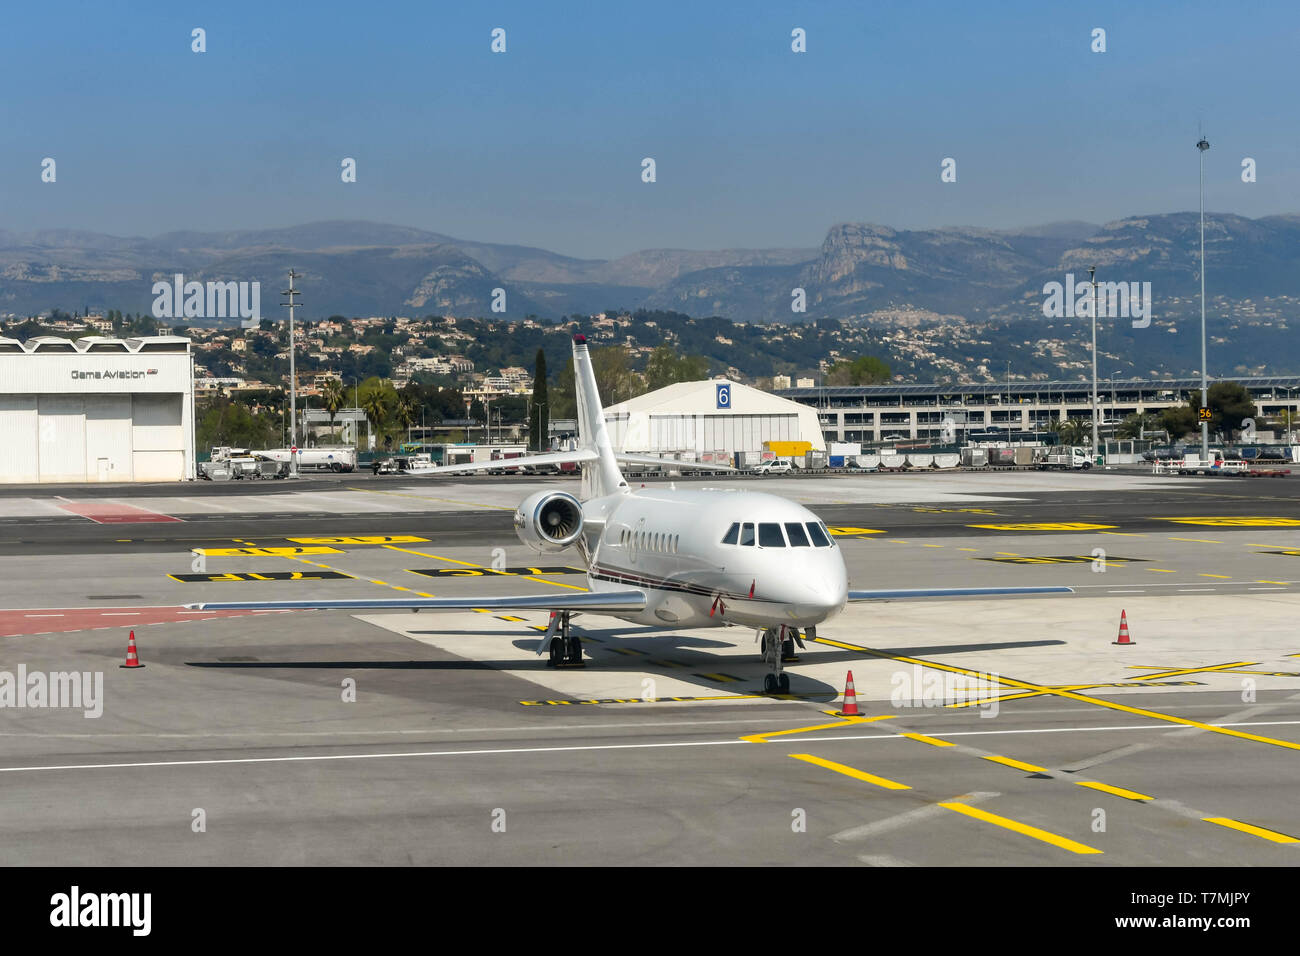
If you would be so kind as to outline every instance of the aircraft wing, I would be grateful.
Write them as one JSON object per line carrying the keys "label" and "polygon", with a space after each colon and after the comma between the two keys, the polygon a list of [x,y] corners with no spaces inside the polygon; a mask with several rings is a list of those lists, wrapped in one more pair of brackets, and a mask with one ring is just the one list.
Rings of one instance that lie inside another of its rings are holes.
{"label": "aircraft wing", "polygon": [[736,471],[731,466],[718,464],[688,461],[681,461],[653,456],[615,452],[614,456],[618,461],[632,464],[658,466],[667,468],[696,469],[715,471]]}
{"label": "aircraft wing", "polygon": [[443,475],[510,468],[517,468],[544,465],[557,465],[567,463],[578,463],[597,460],[600,454],[594,449],[576,449],[571,451],[557,452],[506,459],[451,465],[444,465],[422,470],[417,473],[405,473],[402,477],[420,477],[428,475]]}
{"label": "aircraft wing", "polygon": [[849,601],[945,597],[1020,595],[1073,593],[1073,588],[1062,586],[1039,586],[1037,587],[995,587],[949,588],[893,589],[877,590],[849,590],[848,595]]}
{"label": "aircraft wing", "polygon": [[210,602],[187,604],[185,608],[191,610],[344,610],[355,611],[418,610],[450,610],[463,609],[622,612],[642,610],[646,607],[647,597],[642,590],[615,591],[497,597],[417,598],[239,602]]}

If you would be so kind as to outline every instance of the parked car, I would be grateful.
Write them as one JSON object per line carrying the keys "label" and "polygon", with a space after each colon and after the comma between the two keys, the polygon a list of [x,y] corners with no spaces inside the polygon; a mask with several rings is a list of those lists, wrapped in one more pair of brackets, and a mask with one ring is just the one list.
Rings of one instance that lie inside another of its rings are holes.
{"label": "parked car", "polygon": [[797,469],[789,461],[779,460],[761,462],[754,470],[756,474],[764,476],[776,474],[787,474],[792,472]]}

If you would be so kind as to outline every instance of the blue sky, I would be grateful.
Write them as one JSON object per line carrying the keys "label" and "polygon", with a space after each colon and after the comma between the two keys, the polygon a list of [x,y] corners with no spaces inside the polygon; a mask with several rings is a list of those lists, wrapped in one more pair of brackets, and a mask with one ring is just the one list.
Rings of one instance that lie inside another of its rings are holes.
{"label": "blue sky", "polygon": [[[816,246],[834,222],[869,221],[907,229],[959,224],[1004,228],[1067,219],[1097,220],[1197,208],[1197,122],[1213,144],[1206,164],[1208,208],[1250,216],[1299,211],[1300,129],[1294,106],[1300,6],[1281,3],[1004,3],[910,2],[396,3],[60,3],[11,5],[0,40],[0,182],[0,229],[79,228],[125,235],[285,226],[325,219],[365,219],[421,227],[463,238],[534,245],[577,256],[609,258],[639,249]],[[1258,162],[1258,182],[1242,184],[1239,164],[1248,155]],[[358,182],[340,182],[342,158],[357,159]],[[507,53],[489,52],[492,28],[506,29]],[[40,183],[40,162],[55,157],[58,182]],[[940,183],[940,161],[957,160],[957,183]],[[193,27],[207,30],[207,53],[189,50]],[[1090,52],[1092,28],[1106,29],[1107,53]],[[794,27],[806,29],[808,53],[790,52]],[[641,159],[656,159],[658,182],[641,182]]]}

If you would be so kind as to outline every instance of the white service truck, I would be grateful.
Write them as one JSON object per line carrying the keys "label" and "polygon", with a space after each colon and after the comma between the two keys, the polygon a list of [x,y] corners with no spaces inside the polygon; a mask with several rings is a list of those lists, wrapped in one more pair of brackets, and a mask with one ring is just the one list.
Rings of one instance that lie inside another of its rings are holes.
{"label": "white service truck", "polygon": [[[324,446],[309,448],[298,448],[297,457],[299,471],[332,471],[337,473],[354,471],[357,463],[356,450],[351,446]],[[260,450],[258,454],[264,455],[275,461],[288,465],[292,456],[291,448]]]}
{"label": "white service truck", "polygon": [[1035,463],[1038,470],[1057,469],[1089,470],[1092,466],[1092,462],[1085,448],[1077,446],[1059,446],[1055,447],[1047,447]]}

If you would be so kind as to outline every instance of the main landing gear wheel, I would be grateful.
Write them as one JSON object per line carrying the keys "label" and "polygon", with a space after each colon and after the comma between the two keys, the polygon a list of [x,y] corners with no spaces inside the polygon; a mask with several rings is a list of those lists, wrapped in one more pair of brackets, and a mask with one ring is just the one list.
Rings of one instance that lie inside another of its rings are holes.
{"label": "main landing gear wheel", "polygon": [[795,643],[792,637],[788,637],[781,644],[782,663],[788,663],[797,662],[800,658],[796,655],[795,648]]}
{"label": "main landing gear wheel", "polygon": [[570,629],[570,611],[560,612],[560,621],[557,634],[552,638],[549,647],[548,667],[582,668],[586,666],[582,655],[581,638]]}

